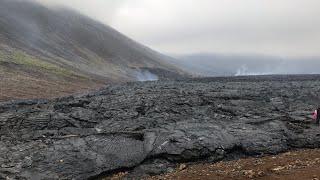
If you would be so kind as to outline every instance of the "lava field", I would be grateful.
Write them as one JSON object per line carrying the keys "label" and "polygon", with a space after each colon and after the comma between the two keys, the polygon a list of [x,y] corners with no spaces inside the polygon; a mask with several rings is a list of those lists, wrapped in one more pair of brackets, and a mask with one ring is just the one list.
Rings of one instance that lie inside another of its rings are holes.
{"label": "lava field", "polygon": [[129,171],[128,177],[139,177],[164,173],[175,167],[177,163],[198,161],[215,162],[220,160],[248,156],[275,154],[299,148],[320,148],[320,127],[314,124],[311,118],[312,111],[319,106],[320,98],[320,75],[300,75],[286,76],[262,76],[222,78],[206,78],[127,83],[107,86],[97,91],[87,94],[70,96],[51,100],[28,100],[0,103],[0,179],[76,179],[99,178],[123,170]]}

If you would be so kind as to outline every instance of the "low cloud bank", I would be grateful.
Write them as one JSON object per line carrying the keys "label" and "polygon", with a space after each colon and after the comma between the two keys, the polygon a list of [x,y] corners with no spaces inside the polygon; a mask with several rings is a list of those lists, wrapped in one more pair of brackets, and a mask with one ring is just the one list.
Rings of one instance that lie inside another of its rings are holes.
{"label": "low cloud bank", "polygon": [[282,58],[269,56],[249,55],[228,55],[206,54],[193,54],[195,55],[181,56],[177,57],[178,60],[173,60],[174,63],[190,72],[198,75],[207,76],[232,76],[255,75],[285,74],[320,74],[320,58],[316,57],[310,58]]}

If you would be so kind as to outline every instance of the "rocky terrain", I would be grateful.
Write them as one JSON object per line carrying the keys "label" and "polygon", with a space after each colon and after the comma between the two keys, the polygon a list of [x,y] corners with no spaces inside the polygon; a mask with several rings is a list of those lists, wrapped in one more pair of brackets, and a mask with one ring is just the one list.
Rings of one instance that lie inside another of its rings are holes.
{"label": "rocky terrain", "polygon": [[[180,164],[173,172],[163,175],[154,176],[145,178],[151,180],[184,180],[188,179],[205,180],[249,180],[247,179],[264,180],[319,180],[320,176],[319,166],[320,166],[320,149],[304,149],[278,154],[280,155],[271,155],[260,157],[252,157],[231,161],[223,161],[216,163],[196,163]],[[126,176],[127,172],[115,174],[109,179],[120,179]]]}
{"label": "rocky terrain", "polygon": [[177,163],[200,161],[215,162],[220,160],[237,158],[256,155],[275,154],[298,148],[320,148],[320,128],[312,123],[311,113],[319,104],[320,75],[298,75],[296,76],[261,76],[226,78],[214,78],[192,79],[129,83],[121,85],[108,86],[98,91],[87,94],[67,97],[51,100],[33,100],[2,103],[0,107],[0,179],[81,179],[105,177],[110,174],[122,171],[129,171],[126,177],[138,177],[163,173],[173,170]]}

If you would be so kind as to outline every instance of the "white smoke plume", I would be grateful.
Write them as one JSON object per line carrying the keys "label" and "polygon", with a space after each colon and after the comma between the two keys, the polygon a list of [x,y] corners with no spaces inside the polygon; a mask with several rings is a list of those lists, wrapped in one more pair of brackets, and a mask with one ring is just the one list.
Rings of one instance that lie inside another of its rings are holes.
{"label": "white smoke plume", "polygon": [[136,77],[138,81],[155,81],[159,80],[159,77],[156,75],[147,70],[141,70],[136,72]]}
{"label": "white smoke plume", "polygon": [[248,76],[263,75],[269,75],[274,74],[276,73],[270,72],[254,72],[250,71],[246,65],[242,65],[237,71],[235,75],[236,76]]}

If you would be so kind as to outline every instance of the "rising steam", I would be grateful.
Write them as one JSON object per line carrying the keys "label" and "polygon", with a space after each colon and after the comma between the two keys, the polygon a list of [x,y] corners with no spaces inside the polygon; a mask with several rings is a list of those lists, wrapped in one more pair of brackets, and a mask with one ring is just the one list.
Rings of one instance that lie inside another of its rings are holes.
{"label": "rising steam", "polygon": [[273,74],[275,73],[269,72],[254,72],[250,71],[246,65],[242,65],[237,71],[235,75],[236,76],[247,76],[262,75],[268,75]]}
{"label": "rising steam", "polygon": [[138,81],[155,81],[159,80],[158,76],[154,74],[147,70],[140,70],[136,72],[136,77]]}

